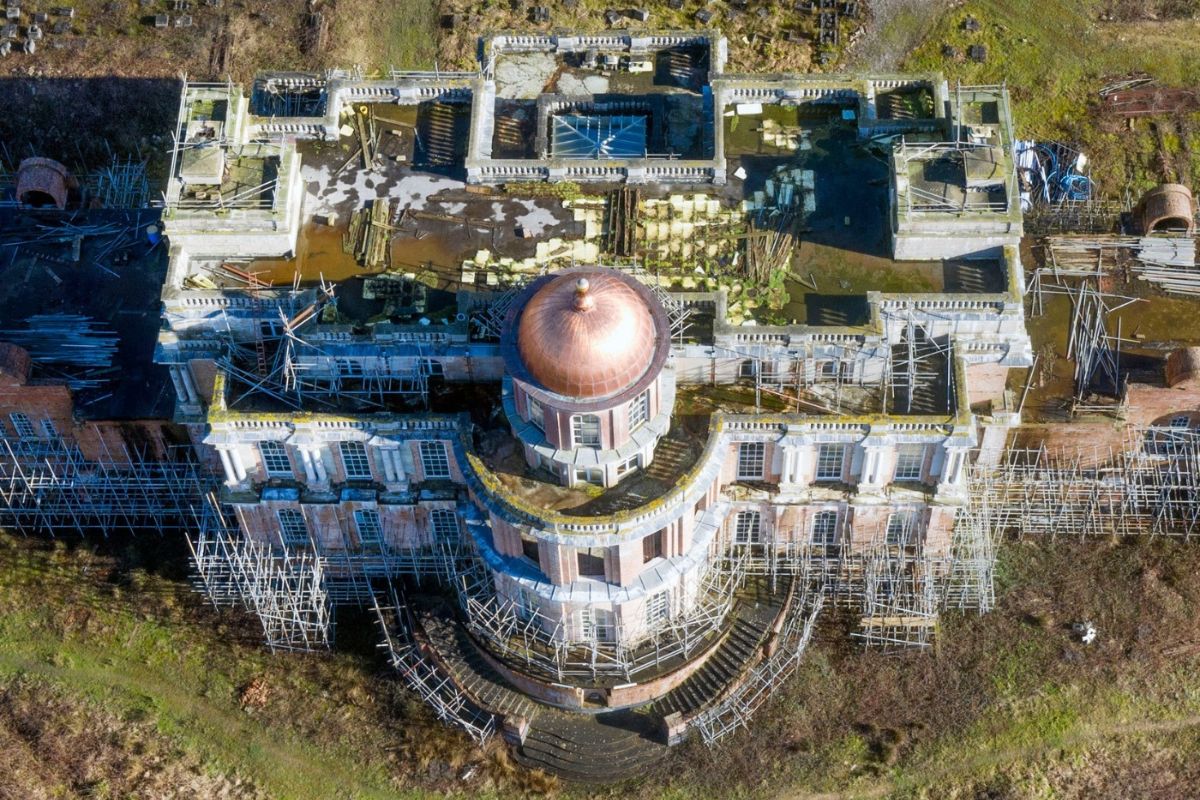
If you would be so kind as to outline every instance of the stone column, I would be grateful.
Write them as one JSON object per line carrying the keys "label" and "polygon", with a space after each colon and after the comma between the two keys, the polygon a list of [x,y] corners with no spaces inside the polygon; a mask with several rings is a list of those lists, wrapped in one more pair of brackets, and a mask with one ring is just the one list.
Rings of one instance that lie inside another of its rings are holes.
{"label": "stone column", "polygon": [[226,484],[230,486],[236,485],[238,481],[232,462],[228,448],[220,447],[217,451],[220,457],[226,478]]}
{"label": "stone column", "polygon": [[885,450],[884,445],[863,446],[864,456],[858,486],[859,492],[875,492],[881,490],[884,485],[884,479],[882,473],[883,454]]}
{"label": "stone column", "polygon": [[180,367],[180,374],[187,398],[187,402],[194,405],[199,403],[200,398],[188,365],[183,363]]}
{"label": "stone column", "polygon": [[228,449],[228,454],[237,482],[245,482],[247,475],[245,467],[240,451],[236,445]]}
{"label": "stone column", "polygon": [[309,449],[302,446],[299,450],[306,480],[310,485],[316,481],[316,475],[313,463],[312,454]]}

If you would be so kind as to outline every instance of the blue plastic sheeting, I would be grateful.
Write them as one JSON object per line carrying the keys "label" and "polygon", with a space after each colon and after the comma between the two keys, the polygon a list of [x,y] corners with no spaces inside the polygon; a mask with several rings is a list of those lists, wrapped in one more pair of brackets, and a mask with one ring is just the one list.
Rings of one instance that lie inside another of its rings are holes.
{"label": "blue plastic sheeting", "polygon": [[609,116],[568,114],[552,117],[552,157],[569,159],[618,158],[644,158],[647,151],[647,116]]}

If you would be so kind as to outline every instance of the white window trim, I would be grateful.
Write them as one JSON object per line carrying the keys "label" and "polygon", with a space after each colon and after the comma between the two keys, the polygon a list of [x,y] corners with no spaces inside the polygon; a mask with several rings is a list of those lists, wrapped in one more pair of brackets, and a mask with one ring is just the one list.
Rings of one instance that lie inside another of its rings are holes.
{"label": "white window trim", "polygon": [[[926,452],[926,448],[922,445],[901,445],[896,452],[896,460],[894,474],[894,481],[919,481],[922,476]],[[916,457],[915,468],[915,475],[911,469],[901,470],[902,466],[912,466],[912,461],[906,464],[903,459]],[[905,448],[920,449],[915,452],[906,452]]]}
{"label": "white window trim", "polygon": [[[276,515],[278,521],[281,540],[285,547],[307,546],[310,542],[308,522],[303,513],[295,509],[285,509],[277,510]],[[299,538],[296,531],[288,532],[288,528],[293,522],[303,526],[303,543],[298,542]],[[285,518],[290,521],[285,523]]]}
{"label": "white window trim", "polygon": [[449,458],[445,442],[433,440],[427,440],[419,443],[418,448],[423,474],[426,479],[445,479],[450,477]]}
{"label": "white window trim", "polygon": [[[572,444],[574,448],[585,447],[596,449],[601,449],[603,437],[602,422],[598,414],[577,414],[571,416],[571,424]],[[595,439],[595,443],[587,442],[581,442],[583,427],[583,419],[588,418],[594,419],[596,424]]]}
{"label": "white window trim", "polygon": [[[338,450],[346,480],[359,481],[368,481],[374,479],[371,461],[371,454],[369,449],[364,443],[353,440],[339,442]],[[347,455],[348,449],[352,453]],[[356,469],[351,469],[352,464]]]}
{"label": "white window trim", "polygon": [[[737,480],[761,480],[765,477],[766,463],[766,455],[765,442],[741,442],[738,447],[737,462]],[[746,457],[748,448],[755,448],[758,454]],[[753,462],[757,462],[757,469],[744,469],[745,465],[753,466]]]}
{"label": "white window trim", "polygon": [[754,545],[762,542],[762,515],[758,510],[748,509],[737,512],[734,522],[734,543],[740,545]]}
{"label": "white window trim", "polygon": [[[812,544],[820,546],[831,546],[837,543],[839,519],[838,511],[834,509],[823,509],[816,512],[813,516],[810,523],[809,539]],[[825,532],[824,521],[832,518],[832,523],[829,529],[830,536],[824,536]],[[818,539],[818,522],[822,522],[821,529],[822,537]]]}
{"label": "white window trim", "polygon": [[[365,547],[381,547],[383,543],[383,532],[382,519],[377,509],[355,509],[354,514],[354,520],[360,546]],[[373,528],[368,535],[364,528]],[[368,524],[364,526],[363,519],[368,519]]]}
{"label": "white window trim", "polygon": [[[290,456],[285,445],[272,439],[258,442],[259,455],[265,473],[269,477],[278,477],[291,478],[294,474]],[[280,468],[272,468],[271,458],[282,458],[287,465],[286,469]],[[264,448],[280,447],[280,450],[269,456]]]}
{"label": "white window trim", "polygon": [[[823,443],[817,446],[815,477],[815,481],[841,481],[844,473],[847,449],[846,443]],[[822,454],[826,452],[826,448],[836,448],[840,454],[837,463],[837,472],[836,477],[822,470],[825,465],[822,459]]]}

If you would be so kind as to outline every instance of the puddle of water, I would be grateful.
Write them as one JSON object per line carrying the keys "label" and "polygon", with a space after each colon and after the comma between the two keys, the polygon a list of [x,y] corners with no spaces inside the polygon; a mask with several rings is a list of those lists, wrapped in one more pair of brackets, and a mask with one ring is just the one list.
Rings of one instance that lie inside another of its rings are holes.
{"label": "puddle of water", "polygon": [[356,262],[352,254],[343,253],[342,238],[346,228],[325,226],[309,222],[302,227],[297,244],[297,257],[289,259],[260,259],[252,262],[248,271],[259,273],[260,278],[278,286],[291,285],[296,270],[300,269],[302,286],[314,284],[323,276],[327,281],[337,281],[348,277],[367,273]]}

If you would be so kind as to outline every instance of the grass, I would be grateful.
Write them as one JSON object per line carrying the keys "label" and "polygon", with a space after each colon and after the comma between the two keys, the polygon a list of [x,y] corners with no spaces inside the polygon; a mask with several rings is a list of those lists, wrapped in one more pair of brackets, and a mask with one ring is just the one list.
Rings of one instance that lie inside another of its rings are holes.
{"label": "grass", "polygon": [[[192,795],[269,798],[475,797],[746,798],[796,797],[1005,798],[1137,796],[1139,786],[1153,786],[1155,797],[1176,797],[1200,780],[1200,663],[1200,548],[1168,540],[1006,543],[1001,549],[998,609],[986,616],[947,614],[932,652],[892,656],[862,651],[846,638],[853,617],[829,613],[797,676],[775,692],[752,726],[714,751],[689,742],[633,785],[566,789],[513,766],[498,743],[482,751],[439,723],[380,666],[370,629],[352,615],[340,619],[340,649],[325,655],[270,654],[259,646],[256,626],[239,614],[216,614],[188,590],[184,556],[168,543],[91,550],[0,535],[0,762],[23,765],[0,791],[14,797],[75,796],[155,797],[188,785]],[[1070,637],[1071,621],[1093,620],[1101,635],[1087,647]]]}
{"label": "grass", "polygon": [[[1008,83],[1012,93],[1018,135],[1024,138],[1055,139],[1079,143],[1092,162],[1092,173],[1104,194],[1118,199],[1128,185],[1136,193],[1164,180],[1158,167],[1156,134],[1147,120],[1128,122],[1100,117],[1098,90],[1111,80],[1135,72],[1145,72],[1167,86],[1192,86],[1200,81],[1200,56],[1192,44],[1200,34],[1200,20],[1102,22],[1099,17],[1114,4],[1097,0],[969,0],[943,15],[925,40],[904,62],[904,68],[943,70],[953,83]],[[1166,139],[1175,143],[1174,157],[1181,151],[1180,129],[1193,153],[1200,144],[1195,132],[1200,115],[1185,114],[1157,122],[1168,129]],[[944,57],[942,47],[949,44],[963,54],[976,43],[988,49],[985,63]],[[1200,164],[1189,163],[1181,170],[1184,183],[1200,183]],[[982,23],[979,31],[966,31],[963,22],[970,16]]]}
{"label": "grass", "polygon": [[[147,572],[123,559],[1,536],[0,548],[0,697],[21,694],[21,686],[51,687],[77,708],[76,720],[89,714],[109,715],[130,727],[149,722],[167,751],[194,759],[207,773],[246,783],[262,796],[274,798],[420,798],[449,791],[454,796],[494,796],[499,785],[514,794],[522,794],[524,776],[508,781],[511,770],[502,751],[479,752],[462,736],[440,724],[370,656],[349,652],[313,656],[269,654],[256,641],[258,631],[239,615],[215,615],[181,582]],[[260,708],[242,707],[242,688],[256,680],[266,685],[267,702]],[[478,778],[459,783],[458,776],[467,766],[477,766]],[[58,766],[52,757],[44,767],[52,774]],[[135,767],[126,765],[116,779]]]}

